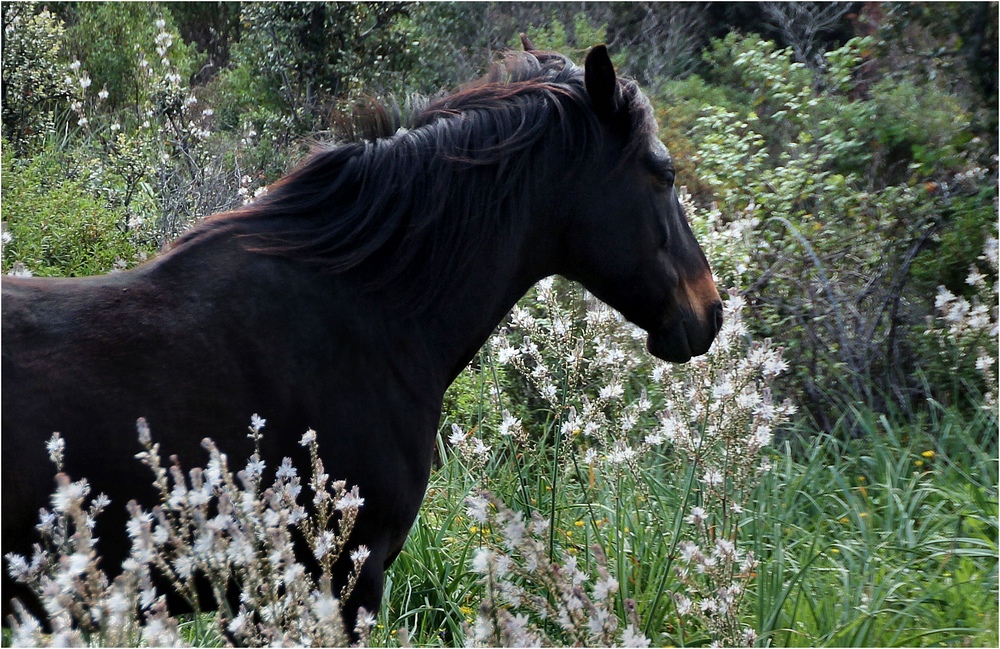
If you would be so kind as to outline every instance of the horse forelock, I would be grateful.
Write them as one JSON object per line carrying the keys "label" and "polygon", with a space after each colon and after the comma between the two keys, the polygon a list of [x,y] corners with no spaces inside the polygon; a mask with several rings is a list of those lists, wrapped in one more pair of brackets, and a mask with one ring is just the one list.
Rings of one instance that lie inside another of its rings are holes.
{"label": "horse forelock", "polygon": [[[250,206],[216,218],[204,227],[230,226],[252,238],[247,248],[255,252],[292,258],[335,274],[356,268],[369,288],[403,280],[411,285],[412,307],[426,306],[437,292],[446,291],[479,249],[528,225],[528,198],[537,185],[537,167],[546,163],[545,153],[581,152],[571,163],[582,165],[599,140],[601,125],[589,105],[581,69],[559,54],[514,52],[494,64],[487,75],[452,94],[431,101],[409,100],[402,106],[395,103],[371,103],[351,125],[346,142],[318,147],[300,167],[270,188],[266,196]],[[646,148],[656,129],[650,105],[634,82],[621,80],[620,91],[633,125],[624,156]],[[556,139],[551,152],[538,145]]]}

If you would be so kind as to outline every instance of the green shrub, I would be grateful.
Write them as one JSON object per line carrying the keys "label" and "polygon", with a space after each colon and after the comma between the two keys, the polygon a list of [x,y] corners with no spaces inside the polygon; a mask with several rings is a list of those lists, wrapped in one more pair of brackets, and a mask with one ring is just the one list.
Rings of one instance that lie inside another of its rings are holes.
{"label": "green shrub", "polygon": [[134,265],[155,250],[155,245],[129,232],[125,209],[110,207],[91,191],[87,164],[75,164],[61,157],[58,153],[44,152],[32,159],[16,160],[9,147],[4,146],[3,161],[3,216],[7,241],[3,248],[2,270],[6,273],[19,264],[36,276],[80,276],[100,274]]}
{"label": "green shrub", "polygon": [[64,23],[46,9],[39,11],[33,2],[4,3],[2,10],[3,40],[2,73],[2,113],[4,138],[21,152],[26,149],[28,141],[50,129],[54,119],[53,113],[71,94],[67,87],[62,59]]}
{"label": "green shrub", "polygon": [[334,113],[346,101],[358,98],[362,93],[383,92],[399,85],[403,73],[415,65],[409,41],[394,25],[408,10],[403,3],[304,3],[245,3],[241,11],[241,38],[231,49],[232,68],[221,74],[217,86],[220,114],[226,128],[240,128],[247,118],[262,128],[280,133],[282,142],[290,134],[299,135],[329,127]]}
{"label": "green shrub", "polygon": [[[166,33],[177,34],[177,29],[168,8],[161,3],[128,3],[99,2],[95,3],[76,3],[72,12],[74,22],[66,32],[66,41],[72,57],[76,57],[90,73],[95,90],[106,87],[109,94],[108,105],[112,110],[140,104],[149,99],[149,89],[143,78],[147,69],[152,70],[163,56],[157,49],[157,36],[165,29],[158,26],[157,21],[164,21]],[[196,71],[196,53],[193,47],[178,39],[171,39],[171,64],[185,80]],[[151,68],[141,68],[140,64],[145,59]]]}
{"label": "green shrub", "polygon": [[792,54],[754,36],[728,35],[705,56],[714,67],[708,77],[726,85],[725,96],[737,99],[706,106],[689,134],[698,152],[697,174],[718,204],[713,227],[706,228],[709,239],[730,238],[734,246],[720,247],[711,258],[716,272],[728,282],[747,287],[756,312],[752,326],[759,335],[783,339],[796,371],[783,386],[828,427],[838,417],[834,394],[845,389],[878,409],[890,399],[908,407],[923,391],[913,369],[921,364],[919,334],[937,284],[955,279],[980,252],[970,245],[983,241],[986,224],[997,219],[983,171],[958,150],[968,143],[968,117],[950,99],[930,91],[917,102],[915,87],[895,79],[896,85],[878,84],[867,98],[857,92],[856,83],[869,41],[856,39],[827,54],[824,72],[815,73],[792,61]]}

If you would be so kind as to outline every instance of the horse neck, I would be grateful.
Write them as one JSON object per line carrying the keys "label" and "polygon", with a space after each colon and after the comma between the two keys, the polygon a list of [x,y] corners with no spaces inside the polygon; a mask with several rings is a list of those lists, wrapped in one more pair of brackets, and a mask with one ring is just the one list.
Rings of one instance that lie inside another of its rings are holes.
{"label": "horse neck", "polygon": [[535,227],[530,227],[505,245],[491,246],[480,252],[463,281],[448,295],[421,315],[430,333],[429,344],[436,357],[440,359],[449,385],[470,362],[508,312],[536,281],[555,272],[550,228],[540,227],[545,221],[543,209],[533,220]]}

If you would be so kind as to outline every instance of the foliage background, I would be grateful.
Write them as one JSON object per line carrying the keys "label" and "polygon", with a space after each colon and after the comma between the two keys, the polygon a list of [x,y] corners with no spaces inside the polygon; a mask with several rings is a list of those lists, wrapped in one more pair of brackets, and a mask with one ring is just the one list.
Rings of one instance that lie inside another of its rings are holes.
{"label": "foliage background", "polygon": [[[560,50],[579,61],[592,44],[608,42],[620,72],[640,80],[657,109],[662,138],[675,157],[690,219],[723,287],[738,287],[746,302],[747,335],[779,345],[790,368],[770,389],[799,407],[774,446],[776,471],[760,481],[746,535],[775,566],[753,586],[756,632],[773,644],[924,644],[964,642],[986,646],[996,642],[996,299],[997,147],[997,3],[319,3],[93,3],[3,4],[3,273],[72,276],[121,271],[141,262],[197,219],[250,200],[302,159],[311,140],[333,140],[355,105],[372,97],[437,94],[476,77],[525,30],[539,48]],[[455,643],[474,614],[478,583],[461,569],[484,538],[463,519],[462,500],[480,485],[469,483],[468,458],[445,442],[453,423],[465,430],[498,428],[504,409],[532,432],[539,465],[524,464],[513,447],[489,465],[488,487],[524,511],[544,506],[564,548],[581,552],[616,526],[634,536],[604,544],[627,592],[626,564],[661,565],[669,556],[637,558],[655,501],[666,521],[683,507],[664,480],[623,486],[649,503],[623,513],[614,485],[557,470],[560,411],[547,407],[524,375],[500,366],[486,349],[447,394],[438,470],[410,542],[392,571],[382,620],[385,642],[400,624],[421,644]],[[677,630],[681,619],[661,606],[670,571],[630,577],[652,642],[701,642],[707,629]],[[978,539],[958,553],[935,546],[949,524],[956,539]],[[578,526],[586,502],[602,503],[616,513]],[[584,302],[570,290],[564,298],[571,314]],[[637,378],[625,388],[630,396],[644,389]],[[659,579],[660,588],[643,590],[644,579]]]}

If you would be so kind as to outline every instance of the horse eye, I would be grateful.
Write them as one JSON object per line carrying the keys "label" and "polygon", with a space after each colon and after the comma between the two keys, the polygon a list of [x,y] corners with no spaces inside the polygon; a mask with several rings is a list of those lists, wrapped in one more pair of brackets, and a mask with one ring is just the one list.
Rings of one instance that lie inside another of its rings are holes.
{"label": "horse eye", "polygon": [[652,171],[655,180],[658,185],[668,188],[674,185],[675,178],[675,171],[671,165],[663,164],[658,164]]}

